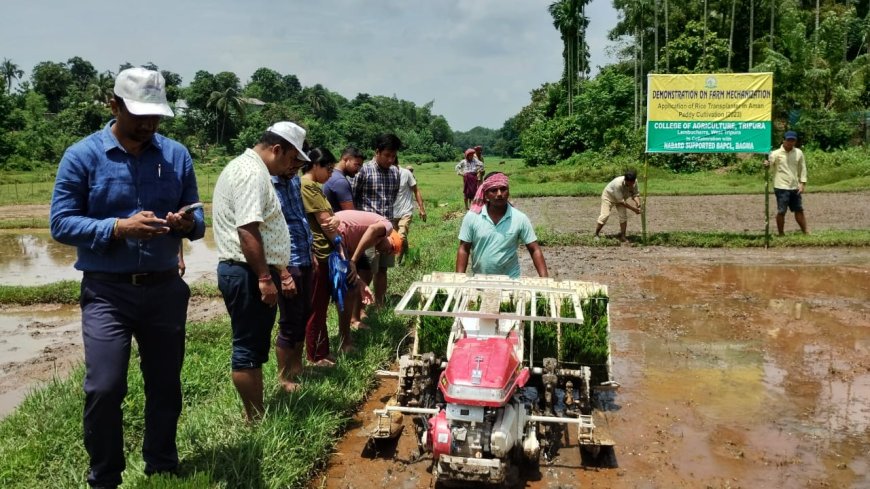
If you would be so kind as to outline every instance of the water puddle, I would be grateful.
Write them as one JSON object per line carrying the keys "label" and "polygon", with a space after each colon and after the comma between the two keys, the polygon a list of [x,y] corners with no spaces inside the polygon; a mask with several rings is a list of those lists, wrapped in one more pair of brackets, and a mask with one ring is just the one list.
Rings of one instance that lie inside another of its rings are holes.
{"label": "water puddle", "polygon": [[678,266],[665,268],[632,284],[644,293],[624,303],[614,300],[620,331],[614,335],[615,374],[624,387],[619,402],[631,407],[620,414],[635,421],[626,421],[616,438],[628,439],[644,429],[631,423],[650,424],[656,440],[650,448],[684,480],[735,481],[757,487],[804,487],[810,480],[836,487],[862,487],[870,482],[866,455],[870,447],[870,287],[866,268],[847,266],[745,266],[726,264],[711,266]]}
{"label": "water puddle", "polygon": [[[11,285],[37,285],[63,280],[81,280],[81,273],[73,267],[76,257],[76,251],[74,247],[58,243],[52,239],[48,230],[1,230],[0,235],[0,284]],[[195,241],[184,241],[184,253],[186,268],[185,279],[190,283],[205,278],[214,278],[217,265],[217,249],[211,229],[207,227],[205,238]]]}
{"label": "water puddle", "polygon": [[0,417],[4,416],[14,409],[36,382],[43,381],[51,377],[59,363],[64,365],[78,361],[81,344],[80,311],[78,305],[45,305],[41,306],[4,308],[0,317]]}
{"label": "water puddle", "polygon": [[57,305],[41,309],[25,308],[19,309],[5,309],[0,319],[0,374],[4,373],[5,365],[30,359],[37,353],[42,351],[56,341],[58,337],[71,336],[70,333],[78,334],[80,330],[80,308],[76,305]]}

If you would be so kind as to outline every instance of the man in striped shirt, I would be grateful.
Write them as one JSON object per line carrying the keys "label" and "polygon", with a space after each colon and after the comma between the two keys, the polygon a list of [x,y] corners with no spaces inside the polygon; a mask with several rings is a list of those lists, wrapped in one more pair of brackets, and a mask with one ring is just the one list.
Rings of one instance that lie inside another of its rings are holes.
{"label": "man in striped shirt", "polygon": [[304,162],[299,159],[295,159],[286,175],[275,175],[271,177],[291,239],[290,254],[288,268],[296,287],[297,295],[290,297],[278,296],[279,317],[278,322],[278,332],[275,343],[275,352],[278,369],[279,379],[285,391],[292,392],[300,386],[294,379],[303,371],[302,354],[304,347],[306,324],[311,311],[312,259],[311,249],[313,238],[301,198],[301,184],[298,172]]}

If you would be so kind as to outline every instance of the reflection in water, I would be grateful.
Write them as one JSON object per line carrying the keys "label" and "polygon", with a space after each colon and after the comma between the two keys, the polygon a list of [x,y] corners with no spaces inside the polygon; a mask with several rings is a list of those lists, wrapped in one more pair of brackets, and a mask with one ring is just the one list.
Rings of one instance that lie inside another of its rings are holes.
{"label": "reflection in water", "polygon": [[749,487],[805,487],[806,479],[798,480],[775,470],[777,466],[799,464],[801,477],[824,481],[828,487],[870,487],[867,453],[870,449],[870,376],[857,360],[866,357],[870,348],[870,286],[866,268],[850,266],[744,266],[728,265],[671,267],[660,275],[643,278],[638,286],[645,294],[626,303],[615,299],[611,307],[617,308],[619,333],[613,336],[617,352],[634,352],[639,358],[626,359],[615,353],[616,378],[625,388],[623,402],[645,412],[662,413],[671,421],[670,432],[676,439],[675,447],[667,447],[672,462],[687,478],[702,477],[738,480]]}
{"label": "reflection in water", "polygon": [[[76,251],[74,247],[62,244],[53,240],[47,230],[28,230],[24,232],[17,230],[0,230],[0,284],[11,285],[36,285],[49,283],[61,280],[80,280],[82,274],[73,267],[76,259]],[[203,278],[214,278],[217,265],[217,251],[211,229],[207,227],[205,238],[192,242],[184,240],[184,255],[187,268],[185,279],[190,283]]]}

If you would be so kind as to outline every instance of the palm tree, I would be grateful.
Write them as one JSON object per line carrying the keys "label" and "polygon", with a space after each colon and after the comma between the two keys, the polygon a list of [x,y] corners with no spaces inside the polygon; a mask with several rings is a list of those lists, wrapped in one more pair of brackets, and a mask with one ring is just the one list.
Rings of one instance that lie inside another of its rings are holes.
{"label": "palm tree", "polygon": [[109,100],[113,97],[114,91],[114,81],[115,75],[110,71],[106,71],[98,74],[96,78],[88,87],[88,91],[93,100],[109,105]]}
{"label": "palm tree", "polygon": [[216,127],[216,131],[217,143],[220,144],[223,137],[226,121],[232,111],[243,119],[245,116],[245,104],[237,89],[232,87],[222,91],[213,91],[210,96],[206,106],[215,110],[215,114],[220,118],[221,124]]}
{"label": "palm tree", "polygon": [[588,25],[588,19],[584,14],[585,5],[591,0],[559,0],[549,5],[548,10],[553,19],[553,25],[560,32],[563,43],[563,57],[565,64],[564,75],[565,87],[567,92],[569,116],[573,114],[573,99],[576,89],[578,75],[580,64],[584,73],[588,70],[587,53],[585,42],[585,30]]}
{"label": "palm tree", "polygon": [[0,71],[6,83],[7,94],[11,92],[12,79],[20,80],[24,73],[17,64],[13,63],[11,59],[4,58],[2,64],[0,64]]}
{"label": "palm tree", "polygon": [[305,91],[304,99],[311,109],[313,114],[319,117],[323,114],[329,104],[328,95],[322,85],[318,84],[310,89]]}
{"label": "palm tree", "polygon": [[729,72],[731,69],[731,64],[733,52],[733,48],[734,30],[735,23],[736,5],[737,0],[732,0],[731,16],[730,21],[729,47],[728,52],[728,58],[727,65]]}

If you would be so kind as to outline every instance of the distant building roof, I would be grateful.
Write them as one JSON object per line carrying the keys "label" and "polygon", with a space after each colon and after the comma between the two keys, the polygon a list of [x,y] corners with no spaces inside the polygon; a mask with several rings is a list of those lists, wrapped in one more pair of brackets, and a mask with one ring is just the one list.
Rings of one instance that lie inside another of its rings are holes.
{"label": "distant building roof", "polygon": [[266,102],[263,101],[256,98],[248,98],[244,97],[240,99],[245,103],[249,105],[260,106],[265,106]]}

